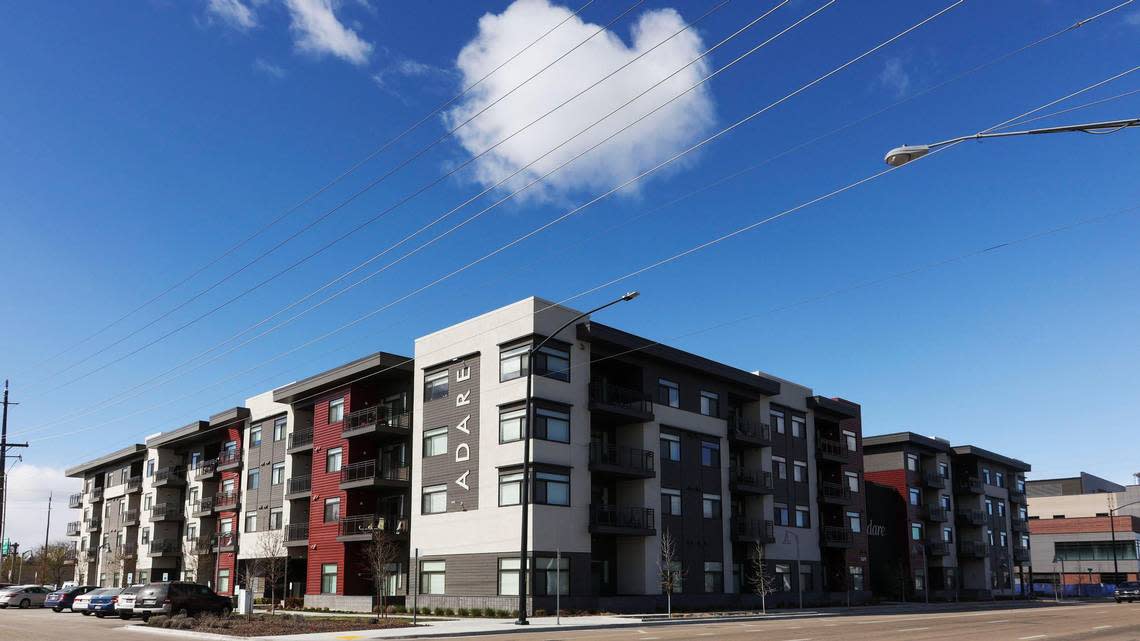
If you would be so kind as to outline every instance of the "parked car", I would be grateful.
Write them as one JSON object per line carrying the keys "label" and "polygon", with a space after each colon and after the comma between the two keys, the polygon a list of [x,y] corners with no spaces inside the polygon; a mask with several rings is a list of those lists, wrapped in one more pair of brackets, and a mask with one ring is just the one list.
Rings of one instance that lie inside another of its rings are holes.
{"label": "parked car", "polygon": [[132,618],[137,594],[144,586],[144,584],[136,584],[125,589],[117,596],[115,612],[121,619],[128,620]]}
{"label": "parked car", "polygon": [[1124,601],[1131,603],[1135,600],[1140,600],[1140,582],[1133,582],[1129,581],[1118,584],[1114,592],[1115,602],[1120,603]]}
{"label": "parked car", "polygon": [[87,612],[93,614],[98,618],[102,618],[108,614],[115,614],[118,595],[122,592],[122,588],[111,587],[98,590],[91,598],[88,605]]}
{"label": "parked car", "polygon": [[78,596],[73,600],[72,611],[88,616],[93,613],[89,610],[90,603],[92,599],[100,594],[105,590],[111,590],[114,588],[98,588]]}
{"label": "parked car", "polygon": [[145,622],[151,615],[166,614],[183,614],[190,616],[204,612],[227,615],[232,611],[232,600],[228,597],[220,596],[207,586],[191,582],[173,581],[150,583],[142,587],[135,596],[134,608],[133,612],[139,614]]}
{"label": "parked car", "polygon": [[52,592],[46,596],[44,605],[53,609],[53,611],[58,613],[66,609],[72,608],[76,598],[98,588],[95,586],[72,586]]}
{"label": "parked car", "polygon": [[34,585],[23,585],[19,586],[13,586],[0,590],[0,608],[6,608],[11,605],[22,608],[35,607],[42,607],[50,590],[46,587]]}

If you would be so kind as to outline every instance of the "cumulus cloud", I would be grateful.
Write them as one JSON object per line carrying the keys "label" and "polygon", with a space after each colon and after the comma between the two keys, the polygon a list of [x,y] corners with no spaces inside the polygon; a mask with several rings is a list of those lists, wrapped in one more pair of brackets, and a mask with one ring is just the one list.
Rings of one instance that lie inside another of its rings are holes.
{"label": "cumulus cloud", "polygon": [[79,480],[65,477],[64,469],[18,463],[11,468],[7,477],[8,491],[5,536],[21,544],[21,550],[43,545],[47,513],[47,504],[49,493],[53,494],[50,540],[55,541],[65,539],[67,521],[80,518],[75,510],[70,515],[67,506],[68,495],[81,490]]}
{"label": "cumulus cloud", "polygon": [[907,92],[911,83],[911,78],[907,71],[904,69],[902,60],[898,58],[891,58],[886,61],[882,70],[879,75],[879,82],[881,86],[892,92],[898,97],[904,96]]}
{"label": "cumulus cloud", "polygon": [[[628,45],[619,35],[607,30],[456,132],[458,140],[466,152],[476,155],[684,27],[684,19],[672,8],[644,12],[632,26]],[[697,57],[706,48],[694,29],[684,32],[474,163],[474,179],[483,185],[493,184],[529,163]],[[699,87],[525,192],[530,197],[555,197],[577,190],[604,190],[644,171],[692,143],[708,131],[715,121],[715,104],[707,86]],[[500,14],[485,14],[479,21],[477,35],[462,48],[455,63],[464,86],[474,82],[572,12],[543,0],[517,0]],[[450,128],[460,124],[600,28],[574,17],[521,56],[479,85],[443,117]],[[710,72],[707,60],[701,60],[511,180],[507,185],[516,188],[543,174],[682,92]]]}
{"label": "cumulus cloud", "polygon": [[258,72],[277,80],[283,79],[287,74],[285,69],[262,58],[256,58],[252,65],[253,69]]}
{"label": "cumulus cloud", "polygon": [[256,17],[252,8],[239,0],[208,0],[206,9],[208,14],[230,27],[242,31],[247,31],[258,25]]}
{"label": "cumulus cloud", "polygon": [[332,55],[357,65],[365,65],[373,48],[372,44],[364,40],[354,31],[342,23],[335,14],[335,0],[285,0],[291,19],[290,28],[294,36],[294,45],[298,50],[315,55]]}

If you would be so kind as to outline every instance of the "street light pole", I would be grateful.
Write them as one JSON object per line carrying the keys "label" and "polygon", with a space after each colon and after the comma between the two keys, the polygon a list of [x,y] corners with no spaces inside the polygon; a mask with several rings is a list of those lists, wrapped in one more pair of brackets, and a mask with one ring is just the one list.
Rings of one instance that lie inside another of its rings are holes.
{"label": "street light pole", "polygon": [[[1119,575],[1118,562],[1118,556],[1116,548],[1115,525],[1115,513],[1121,509],[1140,503],[1140,501],[1135,501],[1123,505],[1109,508],[1109,516],[1111,536],[1111,544],[1113,560],[1114,579]],[[1115,499],[1110,496],[1109,501],[1114,503]]]}
{"label": "street light pole", "polygon": [[519,564],[519,601],[517,625],[528,625],[526,602],[528,581],[527,564],[529,508],[529,492],[531,481],[530,466],[530,439],[533,409],[532,396],[532,378],[534,355],[552,338],[581,319],[618,303],[632,300],[640,294],[636,291],[631,291],[614,300],[579,314],[564,324],[541,341],[531,346],[526,353],[526,373],[525,418],[523,429],[523,476],[521,490],[521,507],[522,511]]}
{"label": "street light pole", "polygon": [[884,156],[884,162],[893,167],[898,167],[926,155],[935,149],[965,141],[1018,136],[1073,132],[1098,133],[1112,133],[1126,128],[1140,126],[1140,118],[1096,122],[1008,132],[984,133],[962,136],[924,145],[904,145],[891,150]]}

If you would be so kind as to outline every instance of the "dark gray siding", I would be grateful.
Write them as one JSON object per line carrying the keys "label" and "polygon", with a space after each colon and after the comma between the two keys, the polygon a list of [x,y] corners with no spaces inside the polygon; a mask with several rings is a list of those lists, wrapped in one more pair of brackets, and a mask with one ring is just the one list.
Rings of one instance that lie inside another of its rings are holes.
{"label": "dark gray siding", "polygon": [[[421,463],[422,482],[424,487],[447,484],[448,512],[478,509],[479,453],[480,359],[477,353],[449,365],[448,396],[423,403],[423,429],[427,431],[441,427],[448,427],[448,445],[446,454],[422,458]],[[469,459],[459,461],[455,460],[463,452],[468,452]],[[466,490],[459,484],[461,479],[468,486]],[[469,433],[460,430],[462,425]]]}

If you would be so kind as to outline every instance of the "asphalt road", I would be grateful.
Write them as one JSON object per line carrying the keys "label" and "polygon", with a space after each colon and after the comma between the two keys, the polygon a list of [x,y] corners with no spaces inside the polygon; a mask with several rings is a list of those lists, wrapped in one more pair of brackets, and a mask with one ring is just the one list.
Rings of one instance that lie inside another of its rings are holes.
{"label": "asphalt road", "polygon": [[[56,613],[49,609],[43,608],[19,609],[7,608],[0,611],[0,641],[107,641],[124,639],[127,635],[122,628],[126,625],[141,625],[141,620],[124,621],[116,617],[99,619],[92,615],[85,616],[67,611]],[[139,641],[145,637],[139,636]],[[135,638],[133,633],[130,638]]]}

